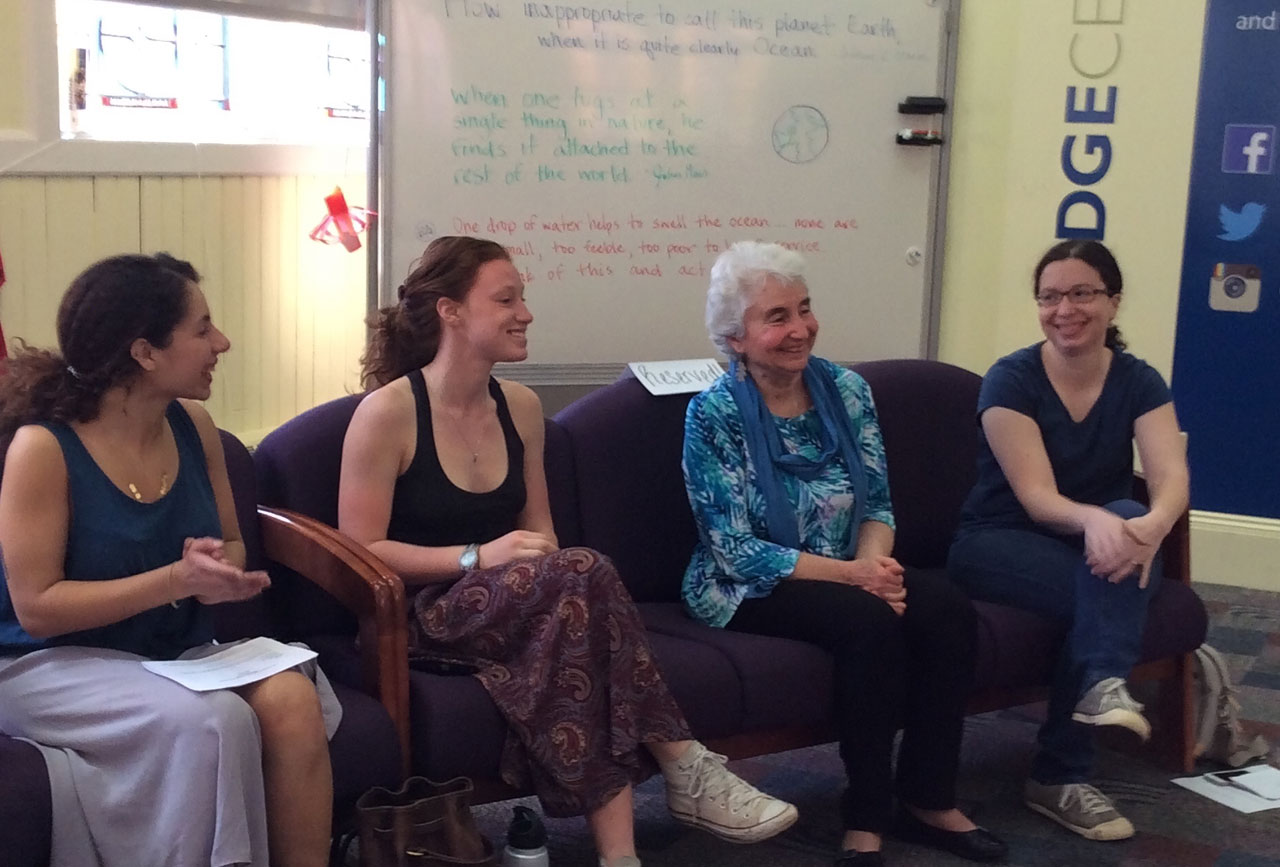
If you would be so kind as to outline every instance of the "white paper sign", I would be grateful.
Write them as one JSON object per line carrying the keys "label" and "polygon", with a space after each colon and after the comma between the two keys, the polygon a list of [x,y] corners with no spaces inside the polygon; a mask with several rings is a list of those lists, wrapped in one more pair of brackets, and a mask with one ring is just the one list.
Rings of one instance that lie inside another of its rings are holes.
{"label": "white paper sign", "polygon": [[168,661],[145,661],[141,664],[149,671],[174,681],[194,691],[208,691],[233,688],[256,682],[316,658],[317,653],[307,648],[288,645],[267,637],[259,637],[231,645],[199,658]]}
{"label": "white paper sign", "polygon": [[629,362],[629,368],[651,394],[660,395],[700,392],[721,376],[725,372],[716,360],[710,358],[639,362]]}

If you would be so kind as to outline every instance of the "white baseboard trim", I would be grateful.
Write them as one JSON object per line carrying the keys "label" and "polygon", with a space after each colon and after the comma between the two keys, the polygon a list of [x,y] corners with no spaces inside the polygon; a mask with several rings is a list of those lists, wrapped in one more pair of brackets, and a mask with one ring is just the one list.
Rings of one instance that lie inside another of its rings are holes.
{"label": "white baseboard trim", "polygon": [[1196,510],[1191,511],[1191,571],[1193,581],[1238,586],[1280,592],[1280,520]]}

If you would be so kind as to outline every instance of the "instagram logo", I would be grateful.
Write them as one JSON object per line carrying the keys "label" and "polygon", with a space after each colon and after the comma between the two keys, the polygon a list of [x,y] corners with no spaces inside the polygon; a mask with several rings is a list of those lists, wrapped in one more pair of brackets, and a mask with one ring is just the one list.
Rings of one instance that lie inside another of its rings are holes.
{"label": "instagram logo", "polygon": [[1230,312],[1250,313],[1258,310],[1261,294],[1261,274],[1258,266],[1249,264],[1237,264],[1217,263],[1212,271],[1209,287],[1209,307],[1214,310]]}
{"label": "instagram logo", "polygon": [[1273,156],[1275,149],[1276,127],[1267,125],[1228,124],[1225,129],[1222,163],[1222,171],[1226,173],[1270,174],[1272,170]]}

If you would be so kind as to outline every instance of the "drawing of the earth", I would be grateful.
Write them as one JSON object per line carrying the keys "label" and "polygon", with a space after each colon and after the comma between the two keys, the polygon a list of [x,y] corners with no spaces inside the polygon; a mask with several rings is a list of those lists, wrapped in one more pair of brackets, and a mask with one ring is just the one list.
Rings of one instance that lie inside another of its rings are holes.
{"label": "drawing of the earth", "polygon": [[784,159],[793,163],[806,163],[816,158],[824,151],[829,139],[829,127],[823,114],[816,108],[806,105],[795,105],[783,112],[775,122],[772,132],[772,141],[775,152]]}

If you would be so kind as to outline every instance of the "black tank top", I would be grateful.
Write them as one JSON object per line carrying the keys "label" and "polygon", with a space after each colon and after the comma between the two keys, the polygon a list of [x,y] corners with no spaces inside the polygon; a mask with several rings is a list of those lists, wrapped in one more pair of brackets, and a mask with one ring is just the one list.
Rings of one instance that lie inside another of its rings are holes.
{"label": "black tank top", "polygon": [[508,470],[505,479],[493,490],[482,493],[469,492],[457,487],[446,475],[440,463],[434,439],[428,395],[421,369],[408,374],[415,401],[417,420],[417,437],[414,457],[408,469],[396,480],[388,529],[388,539],[424,546],[443,546],[472,543],[485,543],[517,529],[517,519],[527,500],[523,474],[524,449],[498,381],[490,376],[489,392],[494,399],[507,450]]}

